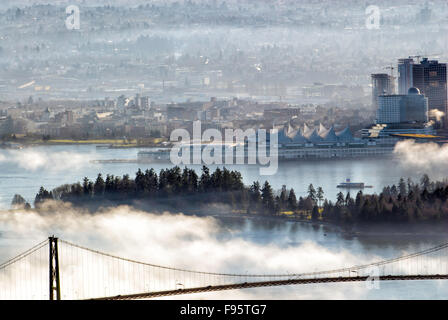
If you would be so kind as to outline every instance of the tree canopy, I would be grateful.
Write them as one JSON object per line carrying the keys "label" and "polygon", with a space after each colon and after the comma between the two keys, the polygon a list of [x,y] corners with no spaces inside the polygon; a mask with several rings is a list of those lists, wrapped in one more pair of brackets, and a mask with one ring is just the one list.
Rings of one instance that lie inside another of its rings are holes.
{"label": "tree canopy", "polygon": [[[199,205],[217,203],[228,205],[233,209],[251,214],[278,215],[287,211],[297,215],[307,214],[311,219],[338,222],[354,222],[358,221],[375,222],[435,220],[448,218],[448,182],[433,182],[425,174],[417,184],[409,180],[400,179],[398,185],[386,186],[380,194],[365,194],[360,190],[353,199],[350,192],[337,194],[335,203],[324,198],[324,192],[321,187],[315,188],[311,183],[307,189],[307,196],[297,198],[294,190],[282,185],[281,190],[275,191],[267,180],[261,185],[257,180],[248,186],[244,185],[241,173],[227,168],[217,168],[212,172],[204,165],[199,176],[194,169],[176,167],[163,169],[158,174],[154,169],[138,170],[133,180],[129,175],[117,176],[107,174],[105,179],[101,173],[92,181],[85,177],[81,183],[67,184],[48,191],[42,186],[35,198],[35,206],[39,207],[41,203],[49,199],[66,201],[78,204],[107,200],[116,203],[139,200],[155,203],[167,200],[172,206],[181,208],[184,204]],[[24,199],[17,195],[14,199],[14,204],[23,204]]]}

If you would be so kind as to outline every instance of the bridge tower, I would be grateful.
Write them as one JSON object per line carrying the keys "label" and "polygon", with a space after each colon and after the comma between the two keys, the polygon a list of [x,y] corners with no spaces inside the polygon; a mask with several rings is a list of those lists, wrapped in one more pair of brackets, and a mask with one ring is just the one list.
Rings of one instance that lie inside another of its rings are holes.
{"label": "bridge tower", "polygon": [[59,271],[58,248],[58,238],[53,236],[49,238],[49,300],[60,300],[60,284]]}

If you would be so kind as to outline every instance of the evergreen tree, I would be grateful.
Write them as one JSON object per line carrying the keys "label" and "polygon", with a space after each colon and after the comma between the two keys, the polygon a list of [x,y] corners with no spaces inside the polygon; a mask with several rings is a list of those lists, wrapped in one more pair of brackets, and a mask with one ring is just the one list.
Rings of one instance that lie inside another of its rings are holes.
{"label": "evergreen tree", "polygon": [[279,212],[287,208],[287,198],[288,200],[286,185],[283,185],[281,191],[278,201],[278,210]]}
{"label": "evergreen tree", "polygon": [[288,200],[287,199],[288,205],[288,209],[294,212],[297,210],[297,199],[295,194],[294,189],[291,189],[289,193]]}
{"label": "evergreen tree", "polygon": [[339,192],[337,195],[337,200],[336,205],[340,207],[344,205],[345,204],[345,200],[344,196],[342,192]]}
{"label": "evergreen tree", "polygon": [[345,199],[345,205],[348,206],[353,202],[353,199],[351,197],[350,192],[347,192]]}
{"label": "evergreen tree", "polygon": [[270,213],[274,211],[275,207],[274,197],[272,188],[267,180],[265,182],[261,191],[263,205],[266,212]]}
{"label": "evergreen tree", "polygon": [[142,195],[145,194],[148,190],[147,180],[144,173],[142,172],[140,168],[139,168],[136,174],[135,180],[136,190],[136,191],[138,195]]}
{"label": "evergreen tree", "polygon": [[90,181],[87,177],[84,177],[83,182],[83,192],[85,196],[90,196],[92,193],[92,185]]}
{"label": "evergreen tree", "polygon": [[305,205],[303,197],[299,197],[298,205],[298,209],[300,210],[304,210],[305,209]]}
{"label": "evergreen tree", "polygon": [[11,207],[14,209],[21,209],[25,208],[27,204],[29,205],[26,201],[21,195],[17,194],[15,194],[13,198],[11,203]]}
{"label": "evergreen tree", "polygon": [[391,196],[393,197],[397,197],[398,194],[397,187],[394,185],[393,184],[390,190]]}
{"label": "evergreen tree", "polygon": [[315,190],[313,185],[311,183],[308,188],[308,197],[313,203],[314,204],[317,200],[316,190]]}
{"label": "evergreen tree", "polygon": [[156,195],[159,189],[159,185],[157,173],[151,168],[150,170],[146,170],[145,173],[145,180],[147,185],[149,197],[152,197]]}
{"label": "evergreen tree", "polygon": [[[319,213],[323,198],[323,191],[319,187],[316,193],[312,184],[308,188],[308,197],[304,198],[300,197],[298,203],[294,190],[288,190],[283,186],[278,196],[274,198],[274,191],[267,180],[261,188],[257,181],[250,186],[244,186],[240,172],[217,168],[212,175],[204,165],[200,179],[193,169],[175,167],[160,170],[159,175],[152,169],[142,172],[139,168],[133,180],[127,175],[120,176],[107,175],[105,181],[99,173],[94,184],[86,176],[81,183],[61,185],[49,192],[41,186],[34,202],[37,209],[46,200],[50,199],[68,201],[80,205],[93,199],[97,200],[104,197],[112,201],[120,202],[135,198],[157,202],[162,196],[169,199],[162,200],[176,208],[186,204],[186,198],[189,205],[216,203],[230,204],[234,208],[250,212],[262,212],[272,214],[288,209],[296,213],[298,208],[302,215],[311,215],[314,220],[319,219],[337,221],[407,221],[435,219],[448,219],[448,180],[440,181],[431,181],[427,175],[423,176],[419,184],[413,184],[410,180],[406,183],[401,178],[397,186],[385,187],[380,194],[365,195],[359,190],[354,201],[348,192],[346,196],[341,192],[338,193],[335,205],[330,201],[324,200],[322,214]],[[17,195],[11,204],[30,206],[24,199]],[[207,192],[207,195],[195,196],[197,192]]]}
{"label": "evergreen tree", "polygon": [[261,189],[260,185],[258,181],[255,181],[251,186],[249,190],[250,198],[250,210],[255,212],[259,210],[259,207],[262,201],[261,193]]}
{"label": "evergreen tree", "polygon": [[47,200],[51,200],[53,199],[52,192],[48,192],[45,188],[41,186],[38,193],[35,198],[35,202],[34,203],[36,208],[38,208],[41,204]]}
{"label": "evergreen tree", "polygon": [[398,186],[399,194],[403,197],[407,195],[407,187],[404,179],[402,178],[400,178]]}
{"label": "evergreen tree", "polygon": [[203,166],[202,170],[202,174],[200,180],[200,190],[203,192],[208,192],[212,190],[209,190],[211,180],[209,168],[205,166]]}
{"label": "evergreen tree", "polygon": [[317,221],[319,217],[319,210],[318,206],[313,206],[312,213],[312,215],[311,216],[313,221]]}
{"label": "evergreen tree", "polygon": [[356,196],[355,203],[355,205],[358,209],[359,208],[362,206],[363,202],[363,193],[360,189],[360,192],[359,190]]}
{"label": "evergreen tree", "polygon": [[319,186],[317,190],[317,194],[316,196],[319,202],[318,205],[320,206],[322,202],[324,199],[324,192],[322,188],[322,187]]}
{"label": "evergreen tree", "polygon": [[426,174],[424,174],[421,179],[420,181],[421,187],[424,190],[428,190],[430,186],[430,180],[428,175]]}
{"label": "evergreen tree", "polygon": [[94,187],[94,193],[95,197],[102,197],[104,193],[105,189],[105,183],[102,177],[101,173],[99,173],[96,180],[93,189]]}

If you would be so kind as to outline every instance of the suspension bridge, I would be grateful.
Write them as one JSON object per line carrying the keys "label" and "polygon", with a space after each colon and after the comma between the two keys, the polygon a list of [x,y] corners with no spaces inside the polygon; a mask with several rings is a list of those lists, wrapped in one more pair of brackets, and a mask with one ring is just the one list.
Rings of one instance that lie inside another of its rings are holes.
{"label": "suspension bridge", "polygon": [[110,299],[114,300],[141,299],[197,293],[237,289],[304,284],[367,281],[388,281],[435,280],[448,279],[448,243],[443,244],[417,252],[390,259],[338,269],[294,274],[247,274],[206,272],[163,266],[125,258],[95,250],[54,237],[50,237],[14,258],[0,264],[0,299],[48,299],[52,300],[67,299]]}

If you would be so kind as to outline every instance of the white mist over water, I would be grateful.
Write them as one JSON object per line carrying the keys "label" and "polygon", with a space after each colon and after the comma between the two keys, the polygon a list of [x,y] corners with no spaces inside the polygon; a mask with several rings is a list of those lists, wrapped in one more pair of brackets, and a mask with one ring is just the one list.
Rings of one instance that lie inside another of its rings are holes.
{"label": "white mist over water", "polygon": [[[252,273],[262,272],[269,273],[293,273],[313,270],[319,266],[330,266],[339,267],[356,264],[355,256],[344,250],[336,252],[326,249],[308,240],[297,246],[280,246],[273,243],[261,245],[241,238],[237,232],[221,228],[216,219],[209,217],[198,217],[167,213],[161,215],[148,213],[124,206],[91,214],[75,210],[69,204],[51,206],[51,213],[43,213],[18,211],[0,212],[0,227],[7,232],[9,238],[19,238],[24,236],[34,239],[38,242],[52,234],[58,235],[63,239],[79,244],[110,252],[127,257],[162,265],[215,272],[233,272],[242,271]],[[301,261],[298,263],[291,266],[291,261]],[[228,235],[223,238],[218,236],[224,233]]]}
{"label": "white mist over water", "polygon": [[395,147],[394,153],[398,155],[401,166],[408,168],[411,170],[416,170],[422,173],[427,173],[434,179],[442,180],[444,178],[448,176],[448,144],[443,145],[439,145],[435,143],[418,143],[413,140],[405,140],[397,143]]}
{"label": "white mist over water", "polygon": [[67,151],[51,152],[46,152],[43,150],[38,150],[29,148],[22,150],[8,150],[4,153],[0,154],[0,163],[12,164],[18,167],[28,171],[34,172],[38,170],[53,171],[74,170],[78,170],[89,165],[89,161],[93,159],[91,155],[81,154]]}
{"label": "white mist over water", "polygon": [[[297,245],[282,246],[277,243],[261,244],[244,239],[236,232],[221,226],[216,219],[208,217],[197,217],[166,213],[159,215],[139,211],[126,206],[122,206],[106,211],[98,212],[93,215],[73,209],[70,205],[50,204],[48,208],[49,213],[44,213],[16,211],[0,212],[0,230],[10,239],[21,239],[25,236],[29,241],[34,238],[36,243],[53,234],[65,240],[94,249],[145,262],[161,265],[208,272],[236,273],[281,274],[323,270],[330,267],[341,267],[359,263],[359,258],[346,250],[335,252],[309,240]],[[22,251],[12,245],[2,249],[1,261],[6,260],[6,253],[10,257]],[[285,291],[284,297],[291,297],[291,292]],[[0,237],[0,244],[5,240]]]}
{"label": "white mist over water", "polygon": [[[80,181],[85,177],[95,180],[98,173],[119,175],[128,174],[133,178],[139,167],[143,170],[151,168],[157,171],[173,166],[169,163],[94,163],[90,160],[125,159],[137,159],[138,148],[115,149],[98,148],[94,145],[51,145],[45,146],[28,147],[22,150],[0,150],[0,209],[9,209],[14,194],[20,194],[31,204],[41,185],[50,190],[65,183],[74,183]],[[324,189],[327,199],[335,200],[337,194],[340,190],[335,186],[349,178],[353,181],[363,182],[374,187],[364,191],[370,193],[379,192],[387,185],[397,184],[401,177],[410,177],[416,182],[424,172],[409,168],[405,162],[399,160],[386,158],[370,158],[368,159],[295,161],[280,162],[278,171],[275,175],[267,177],[259,175],[259,167],[255,165],[231,165],[226,167],[232,170],[237,170],[241,172],[245,184],[249,185],[257,180],[262,183],[267,179],[275,190],[280,190],[283,185],[294,189],[297,196],[306,196],[308,186],[311,182],[315,187],[320,186]],[[191,165],[190,167],[201,173],[202,165]],[[358,190],[352,190],[353,197]],[[211,171],[217,166],[210,166]]]}
{"label": "white mist over water", "polygon": [[[97,212],[93,215],[73,208],[69,205],[49,203],[47,209],[49,213],[38,213],[34,211],[0,211],[0,261],[4,261],[53,234],[65,240],[97,250],[149,263],[193,270],[213,272],[272,274],[286,274],[318,271],[350,266],[381,260],[390,256],[389,249],[396,256],[417,250],[411,246],[405,249],[391,248],[380,245],[381,250],[366,250],[355,241],[343,241],[339,235],[332,232],[322,237],[321,231],[311,231],[300,224],[296,225],[297,229],[291,229],[291,224],[286,223],[276,227],[264,229],[255,225],[243,228],[223,224],[214,218],[187,216],[180,213],[152,214],[124,206]],[[400,295],[400,291],[407,286],[401,283],[395,286],[388,283],[380,284],[387,291],[375,290],[368,290],[365,283],[332,285],[310,285],[255,289],[203,294],[185,295],[185,298],[231,298],[235,299],[254,298],[279,299],[342,299],[369,298],[378,294],[380,298],[406,297]],[[433,282],[424,284],[422,288],[429,286],[432,297],[438,298],[439,283]],[[442,283],[440,291],[448,288]],[[423,284],[417,284],[421,289]]]}
{"label": "white mist over water", "polygon": [[[380,235],[373,246],[365,247],[357,239],[348,240],[341,234],[329,234],[325,237],[322,231],[315,231],[308,225],[296,224],[295,231],[289,223],[280,228],[266,229],[253,225],[246,228],[222,227],[216,219],[165,214],[161,215],[150,214],[126,207],[121,207],[91,216],[63,206],[56,209],[53,215],[43,215],[33,212],[11,211],[0,211],[0,262],[15,255],[53,234],[67,240],[96,249],[135,259],[159,264],[198,270],[220,271],[238,271],[258,273],[289,273],[320,270],[388,257],[428,247],[427,245],[416,248],[409,244],[413,241],[405,240],[406,245],[399,244],[399,239]],[[97,164],[89,160],[129,158],[136,157],[137,149],[97,149],[93,146],[43,146],[14,151],[0,149],[0,200],[3,208],[8,208],[13,195],[19,192],[31,203],[40,186],[50,189],[62,184],[80,181],[84,176],[95,179],[97,173],[121,175],[128,173],[132,177],[139,167],[143,170],[153,167],[157,171],[171,166],[167,164],[113,163]],[[333,198],[339,190],[335,186],[346,178],[375,185],[369,192],[379,192],[384,185],[395,183],[403,176],[418,179],[430,166],[412,160],[415,144],[408,142],[397,154],[399,160],[379,159],[340,161],[301,161],[280,163],[278,174],[268,178],[275,190],[284,184],[295,189],[298,196],[305,195],[309,183],[323,187],[327,197]],[[188,298],[323,298],[334,299],[357,298],[439,298],[447,295],[446,285],[435,282],[413,282],[404,284],[385,283],[381,285],[382,290],[366,290],[365,284],[314,285],[256,289],[184,296]],[[258,168],[250,166],[229,166],[242,172],[244,183],[249,184],[256,180],[265,181],[258,174]],[[431,145],[432,149],[419,151],[419,157],[425,160],[432,151],[438,157],[440,150]],[[200,173],[201,166],[191,166]],[[445,158],[438,158],[443,165]],[[434,160],[434,167],[439,164]]]}

